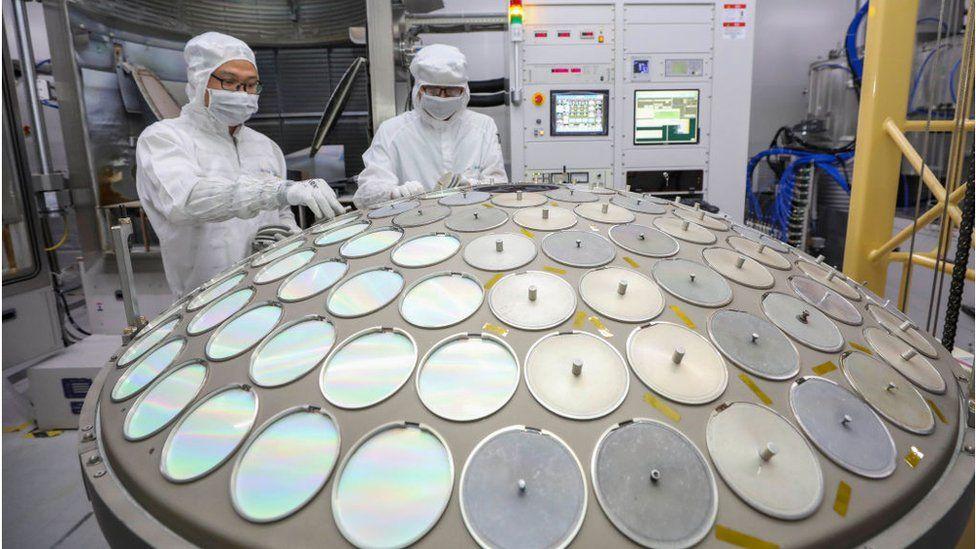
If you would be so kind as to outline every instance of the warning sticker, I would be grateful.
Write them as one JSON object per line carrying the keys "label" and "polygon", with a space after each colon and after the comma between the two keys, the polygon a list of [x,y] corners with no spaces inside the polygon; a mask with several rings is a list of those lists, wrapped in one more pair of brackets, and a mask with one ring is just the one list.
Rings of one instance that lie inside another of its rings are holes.
{"label": "warning sticker", "polygon": [[747,3],[724,3],[722,6],[722,17],[721,15],[723,39],[744,39],[747,31],[746,20],[746,15]]}

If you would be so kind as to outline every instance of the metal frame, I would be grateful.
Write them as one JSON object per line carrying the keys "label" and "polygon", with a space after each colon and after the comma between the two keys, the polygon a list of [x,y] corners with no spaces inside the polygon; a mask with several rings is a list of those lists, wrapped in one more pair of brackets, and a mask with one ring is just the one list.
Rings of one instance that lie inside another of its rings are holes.
{"label": "metal frame", "polygon": [[[845,252],[843,265],[845,273],[883,295],[889,263],[902,263],[902,281],[899,299],[900,310],[907,311],[911,266],[916,265],[951,274],[954,264],[943,259],[948,251],[949,235],[962,219],[958,202],[964,197],[966,186],[961,181],[967,133],[973,131],[973,27],[971,17],[967,21],[954,119],[941,121],[906,120],[914,43],[919,0],[898,1],[876,0],[869,6],[857,138],[857,161],[854,168]],[[907,227],[892,236],[899,175],[902,158],[908,161],[937,202]],[[905,135],[910,132],[950,133],[950,149],[945,183],[940,182]],[[907,252],[894,250],[937,219],[941,222],[939,246],[928,252]],[[967,269],[966,278],[972,282],[976,276],[973,269]],[[968,0],[969,13],[973,13],[973,0]]]}

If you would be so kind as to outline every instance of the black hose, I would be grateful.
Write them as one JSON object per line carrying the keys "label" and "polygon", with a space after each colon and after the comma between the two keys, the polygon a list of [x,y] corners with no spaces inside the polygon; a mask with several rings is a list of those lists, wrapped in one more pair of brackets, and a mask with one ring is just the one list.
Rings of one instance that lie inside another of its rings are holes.
{"label": "black hose", "polygon": [[471,107],[492,107],[505,105],[507,100],[507,92],[501,91],[502,92],[478,94],[471,94],[468,106]]}
{"label": "black hose", "polygon": [[469,81],[468,86],[471,93],[492,93],[507,90],[506,78],[502,77],[493,79],[474,81]]}
{"label": "black hose", "polygon": [[961,220],[959,228],[953,270],[947,302],[943,331],[942,344],[948,351],[952,352],[956,336],[959,313],[962,302],[966,273],[969,259],[974,220],[974,177],[973,162],[970,162],[970,171],[965,193],[961,207]]}
{"label": "black hose", "polygon": [[86,336],[90,336],[92,334],[79,326],[71,314],[69,306],[63,292],[59,291],[55,291],[60,299],[65,312],[65,314],[71,325],[78,331]]}

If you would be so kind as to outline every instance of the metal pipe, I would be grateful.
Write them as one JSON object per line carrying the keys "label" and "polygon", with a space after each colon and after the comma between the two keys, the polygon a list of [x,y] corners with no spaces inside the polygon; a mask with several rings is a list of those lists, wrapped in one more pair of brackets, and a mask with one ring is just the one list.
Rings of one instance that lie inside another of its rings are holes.
{"label": "metal pipe", "polygon": [[134,277],[129,246],[129,239],[133,232],[131,219],[127,217],[119,217],[119,224],[111,227],[111,231],[123,299],[123,305],[128,326],[126,334],[130,336],[141,327],[143,322],[139,314],[139,309],[136,295]]}
{"label": "metal pipe", "polygon": [[26,82],[29,101],[29,108],[34,129],[35,140],[38,151],[42,174],[50,174],[51,170],[46,129],[40,109],[41,108],[36,81],[35,63],[29,28],[24,10],[24,2],[20,0],[12,0],[15,14],[15,26],[20,52],[21,67]]}

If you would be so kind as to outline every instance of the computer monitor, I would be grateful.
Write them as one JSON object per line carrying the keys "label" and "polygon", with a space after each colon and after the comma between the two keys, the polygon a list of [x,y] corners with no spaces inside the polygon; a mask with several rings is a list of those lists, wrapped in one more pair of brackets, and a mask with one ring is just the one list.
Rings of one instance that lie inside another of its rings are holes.
{"label": "computer monitor", "polygon": [[550,91],[550,132],[551,136],[595,136],[608,135],[609,92],[605,90],[591,90],[587,91]]}
{"label": "computer monitor", "polygon": [[634,100],[634,145],[675,144],[694,144],[699,142],[699,90],[636,90]]}

